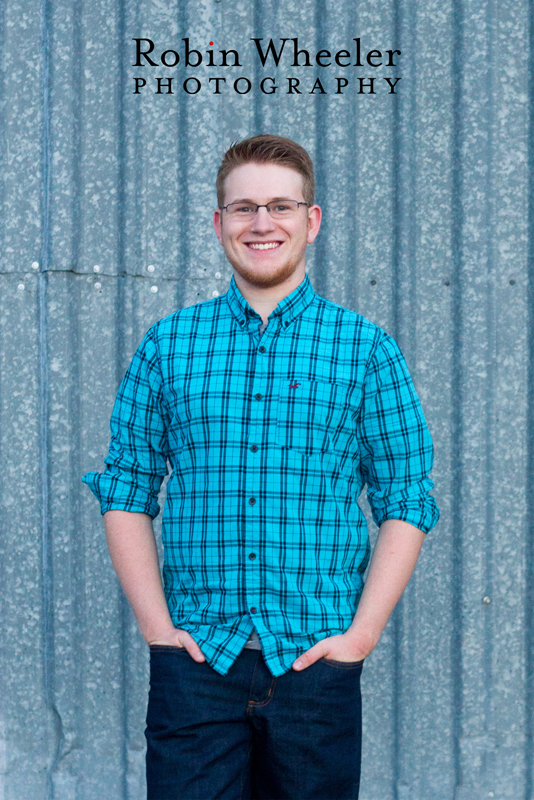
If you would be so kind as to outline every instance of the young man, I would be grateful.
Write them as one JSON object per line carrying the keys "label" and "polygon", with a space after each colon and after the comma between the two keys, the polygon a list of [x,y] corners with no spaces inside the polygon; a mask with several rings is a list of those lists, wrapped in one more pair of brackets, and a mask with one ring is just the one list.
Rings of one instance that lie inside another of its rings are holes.
{"label": "young man", "polygon": [[[316,295],[305,270],[305,250],[318,234],[322,212],[314,202],[313,166],[307,153],[292,140],[262,134],[232,146],[223,158],[217,178],[218,207],[214,214],[215,231],[234,272],[226,295],[178,311],[149,328],[119,388],[111,422],[112,436],[106,473],[90,473],[83,478],[100,500],[112,561],[151,652],[151,682],[147,718],[147,779],[149,799],[357,800],[359,788],[361,740],[360,674],[365,657],[372,651],[413,570],[426,533],[436,524],[440,512],[430,494],[433,445],[403,357],[393,338],[365,318]],[[159,511],[157,495],[169,461],[171,466],[162,530],[165,558],[162,586],[151,521]],[[365,586],[362,578],[369,558],[368,527],[356,501],[365,483],[379,534]]]}

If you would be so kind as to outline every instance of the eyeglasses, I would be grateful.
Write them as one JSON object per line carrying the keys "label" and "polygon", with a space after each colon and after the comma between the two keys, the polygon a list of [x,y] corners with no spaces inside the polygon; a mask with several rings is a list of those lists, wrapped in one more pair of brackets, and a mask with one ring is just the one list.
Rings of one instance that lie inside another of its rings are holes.
{"label": "eyeglasses", "polygon": [[310,206],[306,203],[292,200],[280,200],[260,205],[249,202],[237,202],[221,207],[221,210],[226,210],[228,215],[237,219],[252,219],[256,214],[259,208],[265,207],[270,216],[276,219],[287,218],[296,214],[300,205]]}

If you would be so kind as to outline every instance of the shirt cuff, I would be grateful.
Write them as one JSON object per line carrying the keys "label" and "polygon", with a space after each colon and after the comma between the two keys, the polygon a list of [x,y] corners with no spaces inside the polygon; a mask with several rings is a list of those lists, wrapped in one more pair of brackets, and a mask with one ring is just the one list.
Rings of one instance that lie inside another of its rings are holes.
{"label": "shirt cuff", "polygon": [[439,519],[439,511],[435,502],[432,504],[426,502],[424,507],[419,509],[407,507],[388,508],[384,514],[377,519],[378,527],[388,519],[396,519],[404,521],[414,526],[426,534],[433,528]]}
{"label": "shirt cuff", "polygon": [[440,515],[439,509],[435,500],[429,493],[435,484],[428,477],[410,487],[382,497],[378,492],[368,492],[368,498],[374,520],[378,527],[387,519],[398,519],[412,524],[426,534],[435,526],[439,519]]}
{"label": "shirt cuff", "polygon": [[107,510],[122,510],[149,514],[153,520],[160,513],[160,507],[157,499],[143,488],[124,479],[118,474],[89,472],[80,479],[89,487],[100,503],[102,516]]}

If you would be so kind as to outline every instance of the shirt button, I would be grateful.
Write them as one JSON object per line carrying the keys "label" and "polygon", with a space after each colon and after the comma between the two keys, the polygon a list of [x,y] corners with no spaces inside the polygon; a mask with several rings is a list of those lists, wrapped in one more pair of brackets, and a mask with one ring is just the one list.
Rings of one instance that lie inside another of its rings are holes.
{"label": "shirt button", "polygon": [[253,614],[257,613],[257,611],[256,607],[252,607],[250,610]]}
{"label": "shirt button", "polygon": [[253,497],[252,496],[249,500],[249,504],[252,505],[254,505],[256,503],[256,499]]}
{"label": "shirt button", "polygon": [[254,560],[256,558],[256,554],[254,553],[250,553],[249,555],[249,559],[252,560]]}
{"label": "shirt button", "polygon": [[259,401],[260,400],[264,397],[263,396],[261,393],[258,393],[254,395],[255,399]]}
{"label": "shirt button", "polygon": [[253,452],[257,452],[258,450],[258,446],[256,445],[252,445],[250,448],[251,451]]}
{"label": "shirt button", "polygon": [[260,346],[259,348],[259,352],[262,353],[264,353],[266,350],[265,346]]}

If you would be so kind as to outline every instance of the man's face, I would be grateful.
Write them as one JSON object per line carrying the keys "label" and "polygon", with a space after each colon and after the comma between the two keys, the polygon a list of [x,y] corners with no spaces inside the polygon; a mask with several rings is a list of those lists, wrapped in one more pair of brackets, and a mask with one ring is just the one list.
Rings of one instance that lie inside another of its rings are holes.
{"label": "man's face", "polygon": [[[214,213],[214,225],[217,236],[233,269],[250,285],[260,288],[267,288],[281,284],[295,273],[305,274],[305,256],[306,244],[314,241],[320,227],[321,211],[317,204],[309,208],[303,204],[291,218],[273,219],[264,207],[259,209],[255,216],[249,220],[236,219],[223,210],[217,209]],[[275,164],[247,163],[233,169],[226,179],[224,205],[236,202],[246,201],[261,205],[277,200],[294,200],[303,202],[303,180],[301,174],[290,168]]]}

